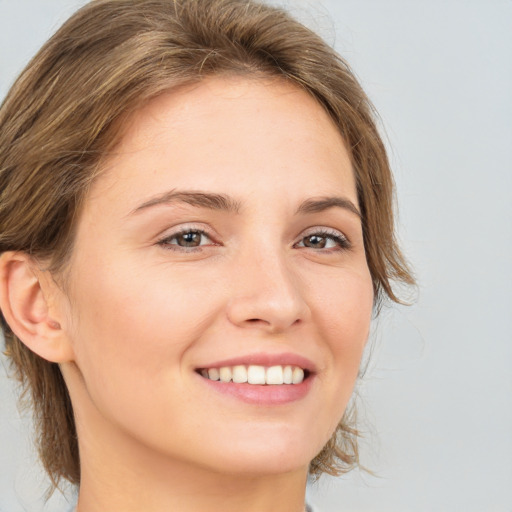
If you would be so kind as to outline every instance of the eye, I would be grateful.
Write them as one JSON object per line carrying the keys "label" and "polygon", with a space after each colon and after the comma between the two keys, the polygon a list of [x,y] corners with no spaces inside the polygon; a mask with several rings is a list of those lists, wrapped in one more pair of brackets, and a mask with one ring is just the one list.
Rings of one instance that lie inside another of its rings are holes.
{"label": "eye", "polygon": [[196,248],[213,243],[211,239],[204,231],[196,229],[186,229],[166,237],[158,242],[158,244],[167,248],[178,250],[190,248]]}
{"label": "eye", "polygon": [[341,233],[337,231],[323,230],[319,230],[306,235],[296,244],[297,247],[301,247],[315,249],[340,250],[350,249],[350,243],[346,237]]}

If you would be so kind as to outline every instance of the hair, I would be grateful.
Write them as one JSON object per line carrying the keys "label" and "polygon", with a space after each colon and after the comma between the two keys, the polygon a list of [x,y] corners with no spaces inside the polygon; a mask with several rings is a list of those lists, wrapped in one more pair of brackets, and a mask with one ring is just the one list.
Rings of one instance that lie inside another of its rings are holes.
{"label": "hair", "polygon": [[[392,288],[393,283],[413,284],[414,280],[396,242],[394,227],[394,185],[385,149],[377,129],[375,111],[347,63],[320,38],[281,9],[249,0],[94,0],[75,13],[38,52],[11,88],[0,109],[0,251],[22,251],[45,263],[54,274],[62,271],[71,252],[77,220],[88,189],[100,171],[103,158],[120,141],[123,126],[129,115],[163,92],[213,76],[277,77],[297,86],[312,95],[333,119],[349,150],[357,186],[366,256],[374,287],[376,312],[383,298],[400,303]],[[78,444],[71,401],[58,365],[35,355],[13,334],[2,315],[6,352],[33,410],[41,460],[54,486],[63,478],[77,485],[81,481]],[[358,463],[357,432],[348,409],[331,439],[310,465],[311,475],[326,473],[337,475],[354,467]]]}

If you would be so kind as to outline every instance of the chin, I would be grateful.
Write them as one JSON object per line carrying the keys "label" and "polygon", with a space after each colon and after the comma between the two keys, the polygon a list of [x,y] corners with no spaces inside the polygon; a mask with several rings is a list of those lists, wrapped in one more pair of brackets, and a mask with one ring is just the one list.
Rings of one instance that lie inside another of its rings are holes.
{"label": "chin", "polygon": [[259,454],[248,457],[243,460],[224,460],[218,471],[222,473],[233,475],[251,477],[258,477],[266,475],[278,475],[292,473],[300,471],[306,472],[312,459],[308,457],[288,456],[290,455],[282,456],[272,455],[264,456]]}
{"label": "chin", "polygon": [[275,475],[299,471],[306,471],[311,461],[321,449],[325,443],[312,442],[311,438],[306,438],[302,436],[283,436],[276,435],[272,437],[264,439],[260,436],[251,443],[244,443],[240,440],[231,443],[222,453],[211,454],[215,465],[221,468],[221,471],[233,474],[252,476],[263,475]]}

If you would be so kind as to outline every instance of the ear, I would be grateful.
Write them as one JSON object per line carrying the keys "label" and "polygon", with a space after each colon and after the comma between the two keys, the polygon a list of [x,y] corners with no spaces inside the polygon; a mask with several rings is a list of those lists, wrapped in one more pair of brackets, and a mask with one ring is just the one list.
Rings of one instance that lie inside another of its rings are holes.
{"label": "ear", "polygon": [[61,363],[73,360],[74,356],[71,343],[66,333],[61,326],[64,319],[62,315],[64,294],[53,280],[48,271],[40,270],[32,258],[24,253],[7,251],[0,256],[0,307],[5,319],[14,333],[28,348],[41,357],[51,362]]}

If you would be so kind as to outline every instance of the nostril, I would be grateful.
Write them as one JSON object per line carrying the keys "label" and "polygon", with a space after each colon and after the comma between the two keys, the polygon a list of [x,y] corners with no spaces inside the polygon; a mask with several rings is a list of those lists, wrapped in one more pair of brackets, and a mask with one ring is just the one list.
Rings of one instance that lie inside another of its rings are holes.
{"label": "nostril", "polygon": [[249,324],[256,326],[260,326],[258,325],[265,326],[270,325],[270,322],[267,321],[263,319],[257,318],[250,318],[245,321],[246,325]]}

